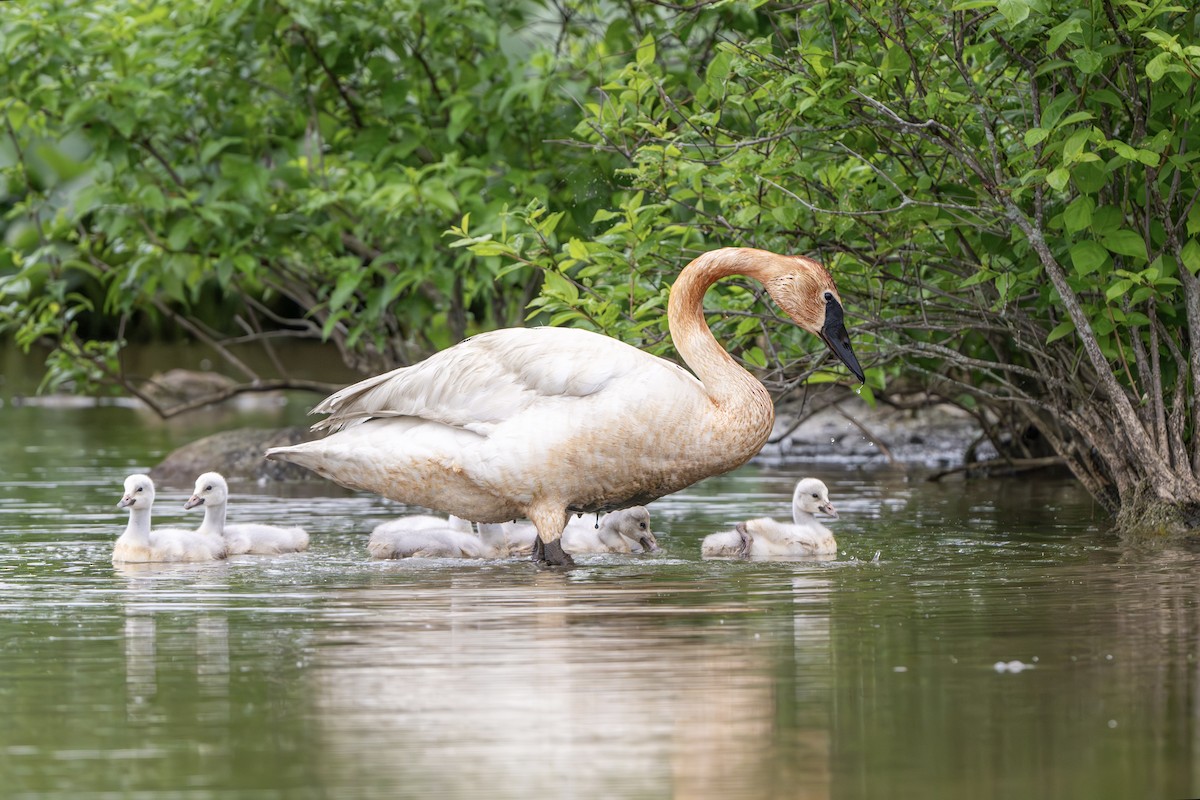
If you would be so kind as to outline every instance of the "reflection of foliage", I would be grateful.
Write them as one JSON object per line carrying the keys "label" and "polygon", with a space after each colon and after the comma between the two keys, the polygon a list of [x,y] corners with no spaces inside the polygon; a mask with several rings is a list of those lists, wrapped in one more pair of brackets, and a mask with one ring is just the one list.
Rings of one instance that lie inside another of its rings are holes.
{"label": "reflection of foliage", "polygon": [[[1147,496],[1195,508],[1200,460],[1200,356],[1187,331],[1200,328],[1200,211],[1192,111],[1200,59],[1196,12],[1126,0],[971,0],[954,8],[927,0],[896,4],[865,0],[778,9],[769,4],[467,2],[328,3],[317,0],[157,4],[110,0],[101,14],[49,0],[10,10],[4,24],[9,253],[0,268],[0,321],[26,342],[79,326],[85,337],[103,339],[96,320],[175,321],[219,347],[228,334],[324,336],[364,372],[409,362],[476,329],[530,320],[595,328],[658,353],[670,352],[662,312],[670,277],[695,252],[726,243],[813,254],[830,263],[846,300],[871,389],[901,377],[977,412],[989,425],[1036,426],[1103,504],[1113,508]],[[709,295],[716,335],[777,391],[842,375],[814,371],[823,348],[795,330],[772,324],[757,287],[734,281]]]}

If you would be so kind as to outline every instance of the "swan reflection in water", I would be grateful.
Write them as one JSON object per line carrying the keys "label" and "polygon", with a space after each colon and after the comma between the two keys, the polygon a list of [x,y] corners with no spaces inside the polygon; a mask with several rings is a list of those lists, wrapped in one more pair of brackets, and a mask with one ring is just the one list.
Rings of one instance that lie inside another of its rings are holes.
{"label": "swan reflection in water", "polygon": [[[794,577],[797,601],[793,635],[755,636],[762,619],[743,599],[729,600],[725,624],[714,624],[712,604],[696,606],[701,625],[677,602],[656,606],[655,597],[700,591],[686,583],[639,586],[593,584],[553,572],[537,573],[518,585],[510,574],[428,572],[413,584],[362,589],[344,626],[325,628],[315,649],[312,693],[323,728],[327,785],[343,785],[366,773],[380,786],[410,793],[426,789],[447,796],[471,795],[482,787],[495,787],[496,797],[577,796],[775,797],[780,786],[790,786],[789,796],[822,797],[829,795],[829,628],[827,609],[798,604],[803,598],[827,593],[824,578]],[[802,707],[780,732],[779,707],[797,705]]]}

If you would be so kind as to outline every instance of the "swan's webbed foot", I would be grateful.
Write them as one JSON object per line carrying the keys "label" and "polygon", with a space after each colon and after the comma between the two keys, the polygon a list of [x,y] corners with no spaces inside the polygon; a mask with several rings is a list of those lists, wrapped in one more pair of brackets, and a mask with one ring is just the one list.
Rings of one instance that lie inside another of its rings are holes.
{"label": "swan's webbed foot", "polygon": [[738,557],[746,558],[750,556],[753,543],[753,537],[749,532],[744,522],[736,524],[735,529],[739,536],[740,542],[737,554]]}
{"label": "swan's webbed foot", "polygon": [[569,553],[564,550],[560,538],[545,544],[540,537],[536,537],[533,546],[533,560],[538,563],[553,566],[574,567],[575,563]]}

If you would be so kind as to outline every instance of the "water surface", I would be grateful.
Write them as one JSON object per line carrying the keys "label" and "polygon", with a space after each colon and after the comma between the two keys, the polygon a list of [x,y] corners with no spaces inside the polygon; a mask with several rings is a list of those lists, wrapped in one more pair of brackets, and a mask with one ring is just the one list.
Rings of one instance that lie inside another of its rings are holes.
{"label": "water surface", "polygon": [[[230,516],[243,521],[292,521],[313,534],[310,553],[276,558],[242,556],[217,564],[114,568],[108,559],[126,518],[116,507],[125,474],[148,469],[170,449],[200,435],[248,423],[296,421],[304,405],[163,424],[127,407],[49,409],[8,404],[0,410],[0,795],[22,798],[165,797],[196,798],[741,798],[1184,797],[1199,794],[1197,554],[1187,549],[1130,549],[1106,534],[1103,514],[1070,482],[1043,479],[937,484],[894,470],[850,470],[833,465],[744,468],[651,505],[662,555],[582,558],[574,571],[540,570],[527,562],[371,562],[364,547],[370,527],[407,509],[319,484],[312,492],[234,484]],[[842,518],[832,523],[843,552],[834,561],[744,562],[699,560],[701,537],[749,515],[786,516],[795,479],[811,474],[826,480]],[[182,506],[187,489],[165,487],[155,505],[159,524],[199,524]]]}

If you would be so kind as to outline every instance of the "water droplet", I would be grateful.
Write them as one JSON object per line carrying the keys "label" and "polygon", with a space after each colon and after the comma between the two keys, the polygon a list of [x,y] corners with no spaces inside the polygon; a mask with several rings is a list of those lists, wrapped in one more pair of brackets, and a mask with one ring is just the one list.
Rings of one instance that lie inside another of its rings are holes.
{"label": "water droplet", "polygon": [[863,386],[861,385],[855,390],[857,394],[861,396]]}
{"label": "water droplet", "polygon": [[1110,719],[1107,724],[1110,729],[1117,728],[1118,724],[1116,720]]}
{"label": "water droplet", "polygon": [[830,441],[831,443],[835,443],[836,441],[836,439],[832,437],[831,437]]}

